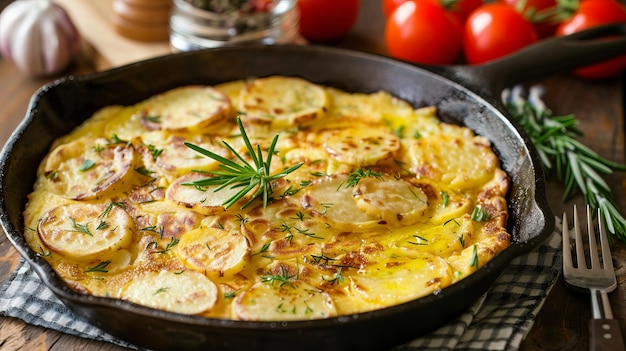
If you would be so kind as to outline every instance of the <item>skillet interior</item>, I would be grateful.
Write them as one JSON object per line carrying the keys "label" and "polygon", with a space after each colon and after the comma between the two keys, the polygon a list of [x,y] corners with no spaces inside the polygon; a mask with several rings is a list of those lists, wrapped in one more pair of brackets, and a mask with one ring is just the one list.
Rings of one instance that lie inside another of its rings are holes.
{"label": "skillet interior", "polygon": [[[107,332],[137,345],[154,349],[263,349],[286,350],[298,345],[298,349],[359,350],[380,350],[409,340],[434,329],[462,312],[484,293],[511,259],[530,250],[544,240],[553,230],[554,220],[545,200],[543,173],[530,142],[490,101],[491,97],[480,97],[465,87],[424,69],[383,57],[332,48],[308,46],[252,46],[198,51],[166,56],[84,77],[71,77],[46,85],[33,96],[25,118],[4,147],[0,161],[0,196],[2,200],[0,219],[7,236],[46,284],[72,310]],[[508,198],[510,215],[508,228],[513,237],[512,245],[473,275],[433,295],[382,310],[322,320],[278,323],[217,320],[158,311],[123,301],[77,294],[68,288],[44,260],[28,247],[23,237],[23,221],[21,215],[35,179],[36,169],[54,139],[67,133],[99,108],[113,104],[129,105],[166,90],[185,84],[212,84],[249,77],[260,77],[274,74],[297,76],[351,92],[371,92],[385,90],[415,106],[436,105],[443,120],[465,125],[492,141],[493,146],[512,182]]]}

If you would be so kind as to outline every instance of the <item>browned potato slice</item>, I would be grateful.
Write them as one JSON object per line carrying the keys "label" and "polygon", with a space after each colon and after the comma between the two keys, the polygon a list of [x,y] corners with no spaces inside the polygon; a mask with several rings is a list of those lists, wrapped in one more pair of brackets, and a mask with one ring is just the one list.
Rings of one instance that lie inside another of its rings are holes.
{"label": "browned potato slice", "polygon": [[202,272],[209,276],[218,277],[231,276],[241,271],[250,260],[250,247],[245,236],[238,233],[228,231],[216,228],[199,228],[183,234],[175,250],[176,254],[186,267]]}
{"label": "browned potato slice", "polygon": [[127,247],[132,239],[135,228],[133,220],[124,209],[118,206],[108,205],[83,204],[75,203],[56,207],[46,213],[39,223],[38,232],[41,240],[47,248],[68,258],[85,261],[105,258],[111,255],[121,248]]}
{"label": "browned potato slice", "polygon": [[111,144],[107,139],[82,138],[72,142],[61,145],[54,149],[47,159],[44,168],[44,174],[50,183],[50,189],[55,193],[71,199],[82,200],[98,198],[129,187],[133,173],[132,170],[135,163],[135,156],[132,147],[125,143]]}
{"label": "browned potato slice", "polygon": [[261,282],[257,283],[237,296],[233,306],[235,315],[238,319],[253,321],[264,320],[268,321],[277,320],[285,321],[290,320],[308,320],[333,317],[337,315],[336,309],[332,300],[328,294],[301,281],[292,281],[284,284],[277,282]]}
{"label": "browned potato slice", "polygon": [[142,305],[167,311],[185,314],[197,314],[211,309],[215,304],[217,300],[218,292],[217,286],[203,274],[193,270],[178,271],[167,270],[158,272],[149,272],[134,279],[126,286],[122,293],[122,298]]}

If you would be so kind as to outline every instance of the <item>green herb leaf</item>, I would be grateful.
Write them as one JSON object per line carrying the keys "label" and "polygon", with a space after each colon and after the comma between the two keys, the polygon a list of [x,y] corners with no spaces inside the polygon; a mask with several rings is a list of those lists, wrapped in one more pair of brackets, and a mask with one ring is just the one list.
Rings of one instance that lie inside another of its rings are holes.
{"label": "green herb leaf", "polygon": [[223,206],[229,208],[255,189],[249,200],[242,208],[249,206],[256,199],[262,196],[265,208],[273,191],[271,182],[275,180],[286,176],[302,166],[303,162],[294,165],[272,175],[270,171],[271,160],[275,152],[278,136],[275,136],[266,154],[266,159],[264,159],[260,146],[253,148],[239,116],[237,120],[242,137],[253,163],[249,163],[246,159],[225,141],[223,143],[231,152],[240,163],[228,159],[196,145],[186,142],[186,146],[203,155],[218,161],[220,170],[212,171],[205,171],[213,177],[186,183],[182,185],[200,186],[204,187],[214,185],[218,186],[214,191],[219,191],[227,187],[231,189],[243,188],[224,202]]}
{"label": "green herb leaf", "polygon": [[102,261],[96,265],[85,270],[85,272],[99,272],[106,273],[109,271],[105,268],[112,262],[110,261]]}
{"label": "green herb leaf", "polygon": [[85,159],[83,163],[79,169],[79,171],[83,172],[88,170],[94,167],[95,166],[95,162],[94,161],[89,159]]}
{"label": "green herb leaf", "polygon": [[347,179],[341,183],[338,187],[338,191],[342,187],[349,188],[356,187],[361,180],[366,178],[371,177],[378,179],[382,181],[384,179],[381,173],[374,172],[370,169],[363,170],[365,169],[360,168],[355,171],[349,174]]}
{"label": "green herb leaf", "polygon": [[73,217],[70,217],[71,223],[72,223],[73,231],[78,232],[80,232],[90,236],[94,236],[93,235],[90,231],[87,224],[81,224],[77,223]]}
{"label": "green herb leaf", "polygon": [[523,92],[522,87],[516,87],[505,95],[504,100],[506,107],[527,133],[536,148],[543,168],[546,173],[555,172],[558,180],[565,186],[564,199],[568,199],[577,191],[583,195],[587,204],[591,206],[594,211],[599,208],[603,215],[607,230],[626,243],[626,220],[615,204],[614,197],[609,186],[602,178],[601,174],[610,174],[614,171],[626,171],[626,165],[614,162],[604,158],[578,141],[577,138],[584,134],[577,128],[579,121],[572,115],[554,116],[541,99],[544,90],[538,86],[532,86],[529,91],[527,99],[522,96]]}

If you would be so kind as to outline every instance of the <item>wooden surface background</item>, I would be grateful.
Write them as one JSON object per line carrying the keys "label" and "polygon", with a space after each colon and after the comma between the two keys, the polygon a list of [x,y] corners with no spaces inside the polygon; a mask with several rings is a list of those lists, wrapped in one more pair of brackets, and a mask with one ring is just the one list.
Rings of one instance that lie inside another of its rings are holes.
{"label": "wooden surface background", "polygon": [[[575,114],[581,122],[580,129],[586,134],[580,140],[604,157],[614,161],[625,162],[624,143],[624,111],[625,101],[624,76],[600,82],[583,81],[566,74],[552,76],[533,83],[543,84],[547,88],[546,103],[556,114]],[[522,344],[521,350],[588,350],[587,320],[590,316],[589,296],[567,290],[561,277],[548,297],[529,334]],[[114,350],[119,351],[124,349],[113,345],[84,339],[29,325],[12,318],[0,317],[0,350],[7,350]],[[25,77],[7,58],[0,58],[0,144],[4,144],[25,113],[30,96],[43,84],[57,77],[37,78]],[[336,46],[381,54],[386,54],[383,38],[384,21],[379,0],[362,0],[361,12],[358,23],[351,34]],[[619,282],[618,289],[609,295],[616,318],[621,320],[622,335],[626,334],[626,244],[617,241],[613,250],[615,267]],[[84,43],[82,50],[72,66],[60,75],[87,73],[112,67],[110,63],[90,43]],[[0,283],[6,281],[19,262],[19,256],[1,231],[0,236]],[[562,198],[563,188],[551,175],[548,179],[548,196],[552,210],[559,215],[565,210],[571,212],[572,203],[583,204],[579,196],[565,203]],[[626,210],[626,176],[621,172],[606,177],[621,208]],[[0,9],[7,5],[10,1],[0,0]]]}

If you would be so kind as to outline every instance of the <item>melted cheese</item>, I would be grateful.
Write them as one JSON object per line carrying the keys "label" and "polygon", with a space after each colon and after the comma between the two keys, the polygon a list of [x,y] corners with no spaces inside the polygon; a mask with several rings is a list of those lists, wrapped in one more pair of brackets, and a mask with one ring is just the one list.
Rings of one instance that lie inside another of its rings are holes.
{"label": "melted cheese", "polygon": [[[39,168],[37,180],[24,213],[26,238],[33,249],[45,257],[70,287],[82,293],[119,298],[163,310],[215,318],[253,320],[290,320],[315,319],[375,310],[435,293],[473,273],[510,244],[510,237],[504,228],[508,214],[505,198],[509,182],[487,140],[462,127],[439,122],[434,107],[417,108],[384,92],[354,94],[291,77],[272,77],[228,82],[214,87],[190,86],[173,89],[131,106],[107,106],[69,134],[57,139]],[[234,120],[240,115],[251,143],[266,152],[276,134],[280,135],[270,167],[272,174],[301,162],[301,168],[274,182],[267,207],[258,198],[245,207],[256,187],[229,209],[223,203],[242,189],[192,183],[211,177],[205,172],[219,170],[220,163],[188,147],[188,143],[241,164],[230,148],[252,163]],[[487,215],[480,219],[471,217],[477,209]]]}

